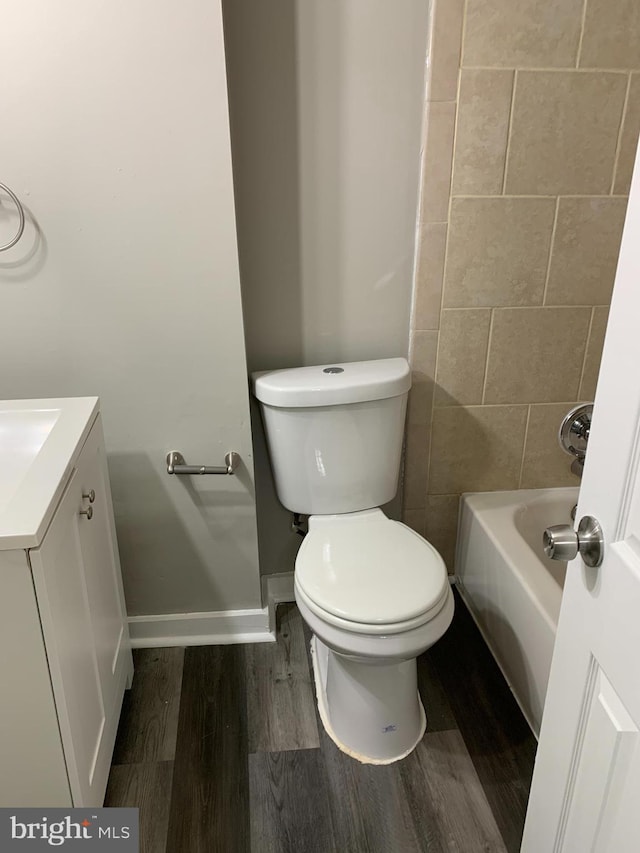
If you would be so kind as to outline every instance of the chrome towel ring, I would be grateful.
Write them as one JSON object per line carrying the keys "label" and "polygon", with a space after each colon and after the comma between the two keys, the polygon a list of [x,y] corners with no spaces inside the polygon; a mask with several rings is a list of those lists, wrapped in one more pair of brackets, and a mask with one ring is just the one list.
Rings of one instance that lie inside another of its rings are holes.
{"label": "chrome towel ring", "polygon": [[11,241],[3,245],[0,245],[0,252],[10,249],[19,241],[23,233],[25,224],[25,219],[24,210],[19,200],[12,190],[4,184],[0,183],[0,189],[7,193],[13,201],[18,211],[19,219],[18,231]]}

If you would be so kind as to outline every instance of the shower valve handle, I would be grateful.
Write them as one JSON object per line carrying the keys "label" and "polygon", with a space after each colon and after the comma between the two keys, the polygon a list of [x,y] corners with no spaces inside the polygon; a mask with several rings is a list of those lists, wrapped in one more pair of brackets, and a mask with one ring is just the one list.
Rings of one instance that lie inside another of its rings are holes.
{"label": "shower valve handle", "polygon": [[590,567],[597,567],[602,563],[604,547],[604,540],[601,527],[598,521],[590,516],[584,516],[580,521],[577,532],[569,525],[555,525],[546,529],[543,534],[543,547],[546,555],[552,559],[562,561],[568,561],[573,560],[579,552],[585,564]]}

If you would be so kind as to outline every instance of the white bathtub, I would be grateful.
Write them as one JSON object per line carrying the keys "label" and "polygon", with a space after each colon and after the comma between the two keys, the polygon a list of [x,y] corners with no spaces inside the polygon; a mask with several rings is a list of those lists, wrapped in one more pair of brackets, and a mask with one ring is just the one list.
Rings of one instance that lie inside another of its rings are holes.
{"label": "white bathtub", "polygon": [[542,531],[551,524],[571,523],[570,512],[577,500],[578,488],[563,488],[470,494],[462,497],[455,572],[460,592],[501,669],[536,737],[539,733],[567,564],[553,561],[545,556],[542,547]]}

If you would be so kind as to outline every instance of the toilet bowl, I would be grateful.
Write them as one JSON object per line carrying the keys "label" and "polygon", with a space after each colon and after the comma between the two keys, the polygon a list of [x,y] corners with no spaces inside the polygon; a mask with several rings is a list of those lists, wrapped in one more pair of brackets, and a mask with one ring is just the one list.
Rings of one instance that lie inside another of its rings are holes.
{"label": "toilet bowl", "polygon": [[309,514],[309,528],[296,557],[294,580],[296,602],[313,635],[311,652],[320,717],[328,734],[343,751],[363,762],[385,764],[404,758],[417,744],[425,731],[426,717],[418,692],[416,658],[443,635],[453,618],[454,603],[443,560],[432,545],[405,525],[387,518],[379,507],[394,498],[398,482],[410,372],[406,358],[369,361],[278,370],[253,374],[253,390],[261,408],[276,490],[281,503],[292,512]]}
{"label": "toilet bowl", "polygon": [[455,608],[443,560],[431,545],[408,527],[387,518],[379,508],[362,512],[335,516],[310,516],[309,532],[299,551],[295,569],[295,597],[302,616],[313,632],[312,657],[320,717],[328,734],[343,751],[365,763],[385,764],[404,758],[424,735],[426,718],[417,688],[416,657],[436,642],[448,628]]}

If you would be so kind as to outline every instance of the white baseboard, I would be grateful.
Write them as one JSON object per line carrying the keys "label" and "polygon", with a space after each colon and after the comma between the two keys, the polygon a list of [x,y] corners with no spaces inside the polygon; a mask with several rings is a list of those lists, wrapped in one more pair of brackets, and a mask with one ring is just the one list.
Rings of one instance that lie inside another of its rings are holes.
{"label": "white baseboard", "polygon": [[273,629],[275,637],[276,621],[276,608],[278,604],[282,603],[295,601],[294,586],[294,572],[283,573],[263,576],[262,581],[262,592],[263,600],[267,605],[270,627]]}
{"label": "white baseboard", "polygon": [[275,634],[270,630],[268,606],[262,609],[211,612],[166,614],[129,617],[128,621],[132,647],[157,647],[220,644],[275,641]]}
{"label": "white baseboard", "polygon": [[275,642],[275,613],[277,604],[294,600],[293,589],[293,573],[287,573],[263,577],[263,600],[267,605],[262,608],[224,611],[150,615],[129,617],[128,621],[132,648],[153,647]]}

